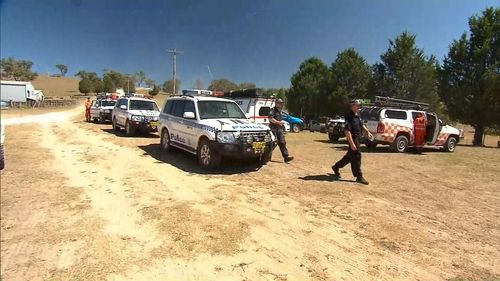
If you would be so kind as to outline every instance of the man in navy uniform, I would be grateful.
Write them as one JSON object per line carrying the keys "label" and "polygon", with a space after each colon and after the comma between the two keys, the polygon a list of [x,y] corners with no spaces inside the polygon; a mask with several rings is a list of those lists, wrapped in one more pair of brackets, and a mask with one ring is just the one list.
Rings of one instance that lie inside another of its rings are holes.
{"label": "man in navy uniform", "polygon": [[283,101],[279,98],[275,100],[275,106],[270,112],[269,121],[270,119],[270,127],[277,140],[280,150],[285,162],[289,162],[295,158],[289,155],[286,144],[284,133],[284,123],[282,120],[282,115]]}
{"label": "man in navy uniform", "polygon": [[350,111],[346,114],[345,121],[345,133],[349,146],[348,150],[345,156],[332,166],[334,172],[334,176],[338,179],[340,179],[340,174],[339,169],[350,163],[351,165],[352,174],[356,177],[356,182],[368,185],[368,182],[364,178],[361,169],[361,162],[360,139],[362,135],[362,131],[365,131],[370,139],[374,137],[363,124],[360,118],[359,113],[361,107],[359,100],[352,100],[350,103]]}

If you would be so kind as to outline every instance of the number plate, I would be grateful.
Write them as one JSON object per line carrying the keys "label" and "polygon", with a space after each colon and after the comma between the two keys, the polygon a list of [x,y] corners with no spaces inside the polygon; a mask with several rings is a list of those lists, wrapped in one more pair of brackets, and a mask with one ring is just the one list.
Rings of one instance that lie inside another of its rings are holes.
{"label": "number plate", "polygon": [[150,126],[155,127],[159,126],[158,125],[158,121],[151,121],[150,124]]}
{"label": "number plate", "polygon": [[256,151],[260,150],[264,150],[266,146],[266,143],[264,142],[255,142],[252,144],[252,148]]}

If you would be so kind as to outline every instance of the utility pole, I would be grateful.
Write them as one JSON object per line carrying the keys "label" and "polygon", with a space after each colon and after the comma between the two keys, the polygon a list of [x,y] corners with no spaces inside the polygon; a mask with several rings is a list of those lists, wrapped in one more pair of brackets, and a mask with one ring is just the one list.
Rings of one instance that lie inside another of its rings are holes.
{"label": "utility pole", "polygon": [[177,54],[181,54],[185,52],[178,50],[175,47],[174,49],[168,50],[167,51],[167,52],[172,53],[173,57],[173,89],[172,94],[176,95],[176,58]]}

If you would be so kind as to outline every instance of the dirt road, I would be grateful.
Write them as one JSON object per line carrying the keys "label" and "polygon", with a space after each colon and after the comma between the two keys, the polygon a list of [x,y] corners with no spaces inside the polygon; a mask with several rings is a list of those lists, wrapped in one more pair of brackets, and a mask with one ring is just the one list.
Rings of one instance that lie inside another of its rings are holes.
{"label": "dirt road", "polygon": [[73,113],[59,113],[58,118],[31,117],[25,122],[8,121],[6,146],[7,168],[1,175],[1,280],[498,280],[500,273],[500,181],[500,149],[459,147],[456,153],[450,154],[429,150],[423,156],[388,153],[383,147],[376,153],[364,153],[364,171],[371,184],[367,187],[351,183],[348,169],[342,172],[346,181],[332,182],[328,174],[330,165],[344,153],[345,145],[329,143],[325,134],[304,132],[288,135],[289,148],[297,160],[285,165],[276,152],[272,162],[261,168],[248,163],[227,162],[220,173],[207,174],[200,170],[192,156],[179,151],[160,156],[157,135],[128,138],[111,131],[111,125],[84,124]]}

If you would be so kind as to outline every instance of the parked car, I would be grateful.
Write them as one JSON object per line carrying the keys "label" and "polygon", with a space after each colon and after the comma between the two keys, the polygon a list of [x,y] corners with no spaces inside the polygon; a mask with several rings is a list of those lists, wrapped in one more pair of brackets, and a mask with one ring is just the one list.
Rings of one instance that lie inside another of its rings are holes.
{"label": "parked car", "polygon": [[154,100],[136,97],[122,97],[117,100],[112,112],[112,121],[113,129],[117,131],[124,128],[128,136],[134,135],[137,131],[146,132],[153,132],[157,131],[158,121],[160,112],[156,103]]}
{"label": "parked car", "polygon": [[98,99],[94,101],[90,110],[91,119],[95,122],[103,123],[107,121],[112,121],[112,112],[116,103],[116,101],[115,100],[107,99]]}
{"label": "parked car", "polygon": [[290,115],[288,112],[282,111],[282,116],[283,120],[289,123],[291,129],[289,130],[292,132],[297,133],[304,129],[304,122],[301,118],[294,116]]}
{"label": "parked car", "polygon": [[161,138],[160,145],[162,152],[166,153],[172,146],[196,155],[200,166],[205,169],[213,169],[218,167],[223,157],[255,159],[265,164],[271,159],[273,150],[275,146],[275,138],[267,125],[252,123],[245,115],[237,103],[232,100],[214,97],[200,96],[179,96],[169,98],[166,102],[160,115],[159,131]]}
{"label": "parked car", "polygon": [[335,117],[337,118],[330,119],[327,125],[327,130],[329,139],[334,142],[338,141],[340,138],[345,137],[344,128],[345,124],[345,120],[344,117]]}

